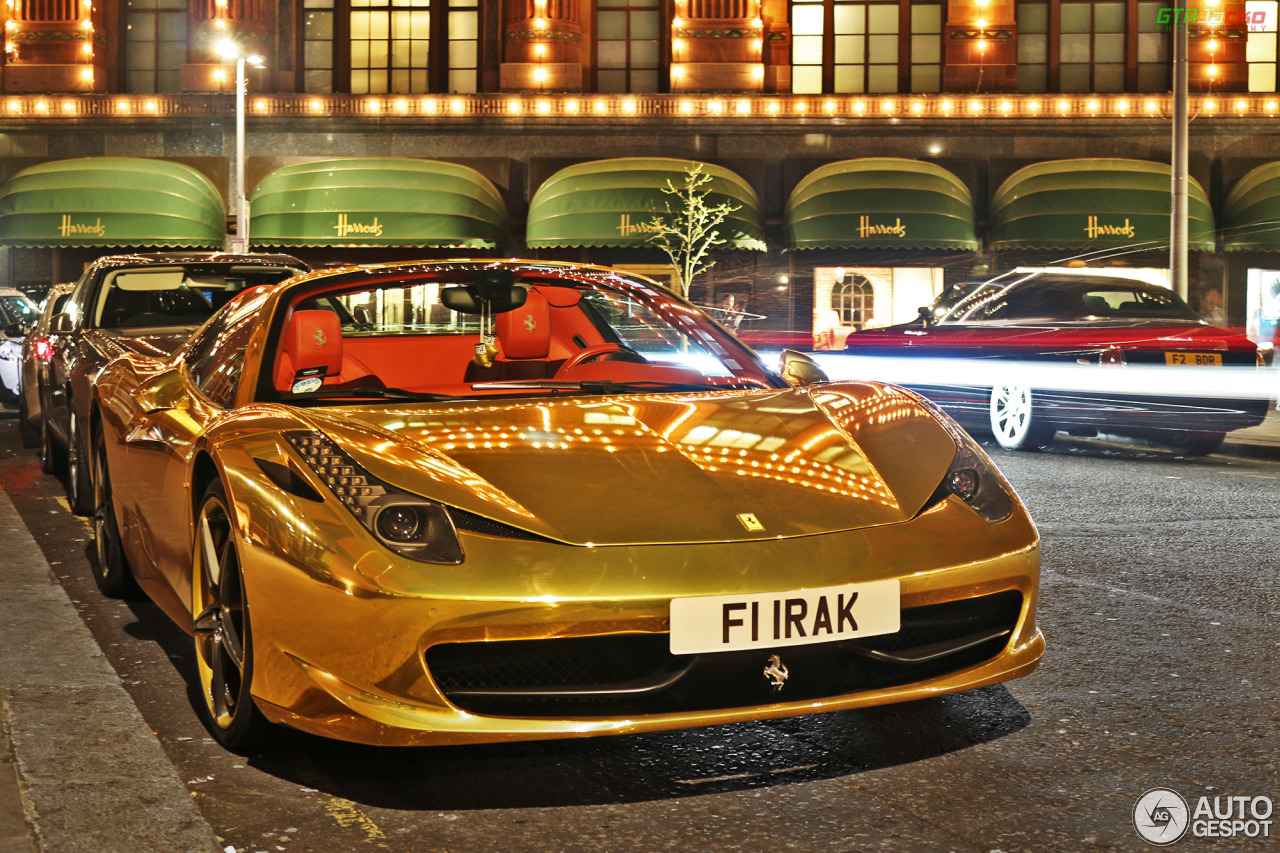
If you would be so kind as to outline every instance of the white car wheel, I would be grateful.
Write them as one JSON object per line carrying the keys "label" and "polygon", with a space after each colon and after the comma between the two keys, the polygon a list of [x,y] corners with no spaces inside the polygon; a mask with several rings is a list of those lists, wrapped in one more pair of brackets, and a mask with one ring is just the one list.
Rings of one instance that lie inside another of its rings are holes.
{"label": "white car wheel", "polygon": [[1010,383],[1000,383],[993,387],[990,400],[990,425],[997,442],[1004,448],[1010,450],[1035,450],[1052,440],[1053,429],[1039,423],[1034,411],[1032,390],[1024,386]]}

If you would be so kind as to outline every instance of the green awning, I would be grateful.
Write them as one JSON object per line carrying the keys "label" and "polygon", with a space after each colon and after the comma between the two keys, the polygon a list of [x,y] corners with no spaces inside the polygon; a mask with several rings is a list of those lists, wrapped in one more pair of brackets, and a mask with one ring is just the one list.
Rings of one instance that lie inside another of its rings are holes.
{"label": "green awning", "polygon": [[[1001,185],[992,201],[990,224],[990,249],[997,251],[1016,249],[1043,249],[1088,251],[1113,248],[1164,249],[1169,243],[1172,201],[1171,168],[1165,163],[1125,159],[1072,159],[1040,163],[1018,170]],[[1188,181],[1188,244],[1190,249],[1214,250],[1214,217],[1205,192],[1193,178]]]}
{"label": "green awning", "polygon": [[916,160],[893,158],[863,158],[827,164],[806,175],[793,190],[786,205],[785,217],[788,245],[793,249],[829,249],[888,248],[977,250],[971,194],[966,186],[952,173],[936,165]]}
{"label": "green awning", "polygon": [[539,187],[530,204],[526,229],[526,244],[531,248],[588,247],[649,247],[655,217],[664,216],[678,204],[675,197],[663,191],[670,185],[682,188],[689,168],[699,164],[711,180],[705,186],[708,205],[728,203],[738,208],[728,215],[717,231],[726,248],[765,250],[763,221],[759,200],[751,186],[737,174],[722,167],[674,158],[617,158],[580,163],[558,171]]}
{"label": "green awning", "polygon": [[116,157],[97,157],[47,162],[24,169],[12,176],[0,191],[0,245],[31,247],[99,246],[104,247],[216,248],[224,244],[226,216],[222,197],[209,179],[189,165],[160,160]]}
{"label": "green awning", "polygon": [[322,246],[411,247],[490,249],[506,244],[509,235],[506,205],[496,187],[477,170],[453,163],[407,158],[344,158],[309,162],[282,167],[269,174],[253,189],[250,198],[250,244],[256,247],[318,247]]}
{"label": "green awning", "polygon": [[1280,251],[1280,162],[1273,162],[1253,169],[1235,184],[1228,195],[1223,208],[1224,230],[1223,251]]}

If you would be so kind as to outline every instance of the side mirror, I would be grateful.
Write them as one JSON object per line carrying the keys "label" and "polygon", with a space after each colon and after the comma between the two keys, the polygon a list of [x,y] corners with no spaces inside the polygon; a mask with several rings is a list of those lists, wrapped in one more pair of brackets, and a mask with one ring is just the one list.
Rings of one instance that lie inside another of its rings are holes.
{"label": "side mirror", "polygon": [[144,413],[150,413],[177,408],[185,402],[188,398],[183,377],[180,370],[176,368],[171,368],[149,379],[134,392],[135,400]]}
{"label": "side mirror", "polygon": [[53,333],[63,333],[72,331],[74,327],[74,322],[68,313],[59,313],[53,317],[50,323],[50,331]]}
{"label": "side mirror", "polygon": [[785,382],[792,387],[799,387],[819,383],[824,383],[829,381],[828,377],[811,357],[803,353],[785,348],[782,353],[779,372]]}
{"label": "side mirror", "polygon": [[930,306],[920,306],[918,309],[919,318],[924,326],[928,326],[932,325],[933,319],[932,311]]}
{"label": "side mirror", "polygon": [[21,322],[15,322],[4,327],[3,334],[8,338],[23,338],[27,333],[27,328]]}

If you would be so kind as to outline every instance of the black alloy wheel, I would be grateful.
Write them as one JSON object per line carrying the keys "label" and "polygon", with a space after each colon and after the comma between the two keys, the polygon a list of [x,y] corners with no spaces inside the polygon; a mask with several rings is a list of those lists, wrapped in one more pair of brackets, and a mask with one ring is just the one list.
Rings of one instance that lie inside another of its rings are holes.
{"label": "black alloy wheel", "polygon": [[137,583],[130,570],[122,548],[121,537],[114,509],[113,497],[107,460],[105,438],[99,429],[95,437],[93,458],[94,468],[93,484],[94,504],[92,519],[97,561],[94,573],[94,579],[100,591],[106,596],[112,598],[122,598],[133,597],[139,590]]}
{"label": "black alloy wheel", "polygon": [[68,501],[73,514],[80,516],[88,516],[93,510],[93,496],[88,455],[84,451],[84,442],[81,433],[80,420],[72,404],[69,425],[67,453],[67,483]]}
{"label": "black alloy wheel", "polygon": [[42,471],[47,474],[57,475],[62,473],[66,467],[66,454],[62,447],[58,444],[51,431],[48,418],[42,414],[40,430],[41,440],[40,456]]}
{"label": "black alloy wheel", "polygon": [[41,432],[32,424],[26,399],[26,391],[21,391],[19,397],[19,425],[22,444],[24,448],[35,448],[41,445]]}
{"label": "black alloy wheel", "polygon": [[199,505],[193,546],[192,609],[194,625],[194,644],[200,694],[199,712],[211,734],[226,748],[243,754],[259,741],[267,724],[258,711],[251,696],[253,673],[252,631],[243,575],[235,539],[234,525],[223,485],[215,480],[205,491]]}

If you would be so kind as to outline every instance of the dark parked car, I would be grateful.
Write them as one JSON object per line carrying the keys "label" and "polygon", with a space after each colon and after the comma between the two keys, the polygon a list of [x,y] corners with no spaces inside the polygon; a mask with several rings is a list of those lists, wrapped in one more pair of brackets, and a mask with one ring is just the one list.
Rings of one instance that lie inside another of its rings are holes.
{"label": "dark parked car", "polygon": [[40,391],[41,459],[46,472],[67,470],[69,501],[74,512],[86,515],[93,506],[87,451],[90,383],[109,360],[128,352],[152,356],[171,354],[220,307],[245,288],[276,283],[310,269],[291,256],[211,253],[161,253],[107,256],[98,260],[86,270],[60,312],[51,319],[49,340],[50,354],[47,377]]}
{"label": "dark parked car", "polygon": [[38,447],[40,442],[41,386],[47,380],[48,368],[52,352],[49,335],[52,318],[60,313],[75,285],[71,283],[54,284],[47,295],[34,326],[22,341],[20,355],[19,418],[21,436],[24,447]]}
{"label": "dark parked car", "polygon": [[[955,360],[904,380],[890,376],[931,399],[968,428],[990,428],[999,444],[1008,449],[1037,449],[1050,441],[1058,429],[1085,436],[1103,432],[1151,439],[1195,455],[1216,451],[1228,431],[1259,424],[1270,404],[1257,370],[1261,363],[1256,345],[1241,332],[1210,325],[1168,288],[1109,270],[1069,270],[1019,270],[979,285],[947,290],[912,323],[858,332],[848,337],[846,352],[866,356],[897,356]],[[1233,384],[1246,390],[1232,393]]]}

